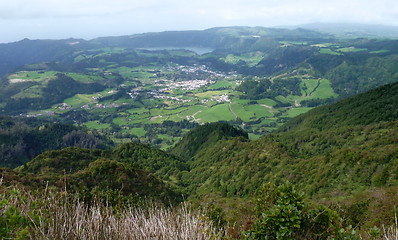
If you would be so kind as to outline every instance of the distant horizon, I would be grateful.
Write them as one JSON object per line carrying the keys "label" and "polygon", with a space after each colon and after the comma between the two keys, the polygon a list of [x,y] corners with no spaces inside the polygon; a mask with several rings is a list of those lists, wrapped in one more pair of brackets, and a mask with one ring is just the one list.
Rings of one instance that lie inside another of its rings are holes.
{"label": "distant horizon", "polygon": [[0,7],[0,27],[2,31],[0,42],[4,43],[18,41],[26,38],[31,39],[62,39],[73,38],[92,39],[105,36],[120,36],[151,32],[195,30],[201,30],[221,26],[258,26],[271,27],[300,25],[319,22],[326,23],[341,23],[378,24],[390,26],[398,26],[398,0],[336,0],[332,1],[320,0],[316,1],[310,0],[207,0],[195,1],[173,0],[149,0],[143,1],[129,0],[14,0],[12,1],[3,1]]}
{"label": "distant horizon", "polygon": [[[340,25],[354,26],[371,27],[379,27],[396,28],[398,34],[398,25],[392,25],[372,23],[366,23],[344,22],[309,22],[304,24],[292,25],[286,25],[264,26],[259,25],[255,26],[240,25],[220,26],[213,26],[200,29],[167,29],[156,31],[149,31],[151,30],[140,32],[126,33],[122,33],[118,35],[106,34],[96,36],[88,37],[71,36],[67,37],[68,36],[56,38],[43,37],[35,38],[25,37],[17,40],[6,42],[0,42],[0,44],[14,43],[19,42],[25,40],[58,40],[77,39],[77,40],[81,39],[87,41],[93,40],[98,38],[109,37],[118,37],[135,35],[151,33],[168,32],[193,31],[202,31],[215,28],[241,27],[253,27],[274,28],[289,29],[306,28],[306,26],[315,25],[321,25],[325,26]],[[311,28],[307,28],[311,30]]]}

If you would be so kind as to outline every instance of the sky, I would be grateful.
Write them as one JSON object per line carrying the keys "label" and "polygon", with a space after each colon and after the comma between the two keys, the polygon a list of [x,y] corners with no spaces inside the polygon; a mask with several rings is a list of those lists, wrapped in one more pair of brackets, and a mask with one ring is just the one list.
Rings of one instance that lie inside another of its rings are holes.
{"label": "sky", "polygon": [[174,30],[201,30],[213,27],[228,26],[262,26],[266,27],[294,25],[317,22],[338,23],[346,22],[353,23],[380,24],[398,26],[398,0],[392,0],[193,0],[70,0],[0,0],[0,43],[19,41],[25,38],[34,39],[53,39],[78,38],[91,39],[103,36],[117,36],[148,32],[154,32]]}

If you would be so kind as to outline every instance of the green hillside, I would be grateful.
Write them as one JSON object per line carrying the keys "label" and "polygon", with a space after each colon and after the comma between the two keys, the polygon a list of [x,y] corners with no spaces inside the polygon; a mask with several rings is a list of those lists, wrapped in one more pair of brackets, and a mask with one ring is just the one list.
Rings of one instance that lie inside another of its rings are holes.
{"label": "green hillside", "polygon": [[186,160],[188,160],[198,153],[199,151],[207,149],[221,140],[226,140],[230,138],[238,137],[240,136],[246,139],[248,138],[248,134],[243,131],[225,123],[215,123],[211,124],[206,124],[198,127],[185,134],[178,144],[170,150],[170,152]]}
{"label": "green hillside", "polygon": [[391,83],[372,90],[366,93],[360,94],[354,97],[343,100],[335,104],[319,107],[297,117],[286,123],[281,129],[285,131],[295,129],[299,129],[312,128],[322,130],[328,130],[332,128],[340,127],[348,125],[349,126],[374,124],[374,123],[394,121],[398,119],[398,83]]}
{"label": "green hillside", "polygon": [[29,161],[38,155],[48,150],[59,149],[67,147],[78,147],[91,149],[95,148],[100,149],[110,148],[113,144],[112,142],[100,135],[94,131],[88,131],[86,128],[78,127],[71,125],[51,122],[34,118],[13,118],[4,116],[0,116],[0,147],[0,166],[5,167],[14,168],[23,164]]}
{"label": "green hillside", "polygon": [[[397,186],[398,156],[397,138],[398,134],[398,118],[395,113],[389,114],[387,110],[395,110],[394,104],[390,105],[385,103],[393,103],[396,99],[396,84],[390,84],[331,105],[317,108],[306,114],[292,119],[282,131],[270,134],[256,141],[248,141],[239,137],[226,140],[220,140],[199,151],[190,159],[191,169],[190,173],[183,175],[182,183],[189,187],[191,201],[206,201],[210,199],[229,199],[238,197],[248,198],[263,184],[269,182],[279,185],[287,181],[292,183],[312,201],[331,202],[344,205],[367,204],[362,210],[361,214],[369,214],[367,218],[362,218],[355,224],[363,224],[368,226],[379,223],[392,216],[386,206],[379,211],[375,210],[377,204],[383,203],[390,205],[391,197],[375,196],[374,190],[382,192],[395,190],[383,190],[388,188]],[[325,128],[318,129],[319,123],[312,125],[314,119],[325,119]],[[363,111],[368,114],[370,118],[358,117],[357,113]],[[380,101],[380,105],[375,103],[375,96]],[[185,145],[196,144],[193,142],[184,142]],[[352,111],[352,115],[346,114]]]}
{"label": "green hillside", "polygon": [[[398,192],[398,51],[397,40],[379,39],[336,39],[329,35],[302,29],[295,30],[243,27],[232,27],[193,31],[180,31],[139,34],[131,36],[102,38],[70,44],[66,41],[45,42],[54,50],[47,50],[44,42],[27,40],[9,45],[0,45],[0,50],[11,51],[16,45],[28,50],[25,55],[31,59],[15,61],[6,66],[0,65],[0,73],[7,72],[0,80],[0,111],[7,116],[0,117],[0,167],[8,167],[0,169],[0,207],[26,201],[15,197],[20,190],[27,196],[44,195],[36,202],[43,207],[49,196],[59,196],[65,203],[69,197],[79,206],[86,206],[87,212],[97,203],[119,217],[123,210],[134,211],[129,207],[148,204],[148,199],[173,207],[185,200],[196,210],[204,210],[198,215],[202,222],[213,224],[221,232],[217,237],[231,239],[275,239],[282,233],[290,239],[359,239],[356,231],[372,240],[382,236],[382,226],[392,224]],[[20,234],[30,235],[40,219],[34,205],[30,205],[31,212],[21,211],[14,207],[0,208],[0,235],[9,237],[8,230],[19,225]],[[23,51],[17,51],[18,56],[25,56]],[[34,214],[24,219],[21,214]],[[43,55],[34,57],[41,50]]]}
{"label": "green hillside", "polygon": [[[15,171],[3,169],[3,176],[7,184],[21,184],[32,188],[47,189],[45,182],[53,189],[74,192],[82,199],[89,202],[99,196],[107,199],[111,205],[138,203],[147,197],[168,204],[182,201],[182,192],[187,200],[199,208],[208,207],[207,217],[219,224],[235,224],[225,234],[239,239],[235,232],[240,231],[244,234],[264,234],[261,229],[266,226],[272,228],[271,232],[280,231],[272,221],[280,221],[271,211],[282,211],[299,208],[294,218],[304,221],[296,224],[292,231],[309,239],[317,239],[321,233],[330,236],[337,234],[358,236],[348,228],[349,224],[362,234],[377,226],[391,223],[398,184],[398,117],[395,110],[397,84],[389,84],[333,104],[316,108],[308,113],[294,118],[278,131],[254,141],[247,140],[247,133],[225,123],[205,124],[185,134],[180,142],[168,153],[141,143],[125,143],[113,150],[95,150],[72,148],[45,152]],[[326,217],[321,225],[312,214]],[[319,119],[324,119],[325,127],[320,128]],[[282,206],[280,202],[286,203],[286,209]]]}
{"label": "green hillside", "polygon": [[[175,158],[164,153],[159,150],[137,145],[129,149],[139,153],[134,155],[130,152],[126,151],[128,144],[118,148],[113,153],[109,151],[74,148],[67,148],[60,150],[54,150],[43,153],[28,163],[16,169],[20,174],[34,174],[36,178],[48,181],[50,185],[54,185],[60,188],[66,187],[70,190],[95,196],[95,191],[109,191],[113,198],[117,197],[119,190],[125,196],[139,197],[143,199],[146,197],[161,201],[166,204],[181,201],[181,196],[159,178],[168,180],[170,175],[161,175],[167,170],[175,170],[175,166],[168,164],[172,162]],[[151,168],[152,172],[140,169],[137,166],[143,167],[154,166],[160,158],[163,160],[162,166],[157,169]],[[68,183],[64,182],[65,178],[68,178]],[[120,156],[121,152],[125,154],[123,157]],[[147,158],[150,154],[153,158]],[[159,170],[157,177],[156,170]],[[158,155],[163,154],[163,158]]]}

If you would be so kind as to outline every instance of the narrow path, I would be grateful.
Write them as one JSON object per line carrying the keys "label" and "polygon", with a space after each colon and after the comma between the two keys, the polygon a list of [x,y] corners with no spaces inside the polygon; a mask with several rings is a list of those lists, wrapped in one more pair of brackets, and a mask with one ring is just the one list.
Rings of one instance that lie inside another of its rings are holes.
{"label": "narrow path", "polygon": [[272,107],[265,104],[262,104],[260,105],[269,109],[274,109]]}
{"label": "narrow path", "polygon": [[229,108],[229,110],[235,117],[236,120],[238,117],[233,111],[231,107],[231,102],[229,102],[228,106]]}
{"label": "narrow path", "polygon": [[196,120],[195,115],[203,111],[200,110],[199,111],[192,115],[192,119],[193,118],[195,122],[200,123],[199,120],[201,119],[197,119]]}
{"label": "narrow path", "polygon": [[[229,102],[228,107],[229,107],[229,111],[235,116],[235,119],[238,119],[238,117],[233,111],[231,107],[231,102]],[[241,128],[244,129],[245,125],[245,124],[242,120],[242,124]]]}

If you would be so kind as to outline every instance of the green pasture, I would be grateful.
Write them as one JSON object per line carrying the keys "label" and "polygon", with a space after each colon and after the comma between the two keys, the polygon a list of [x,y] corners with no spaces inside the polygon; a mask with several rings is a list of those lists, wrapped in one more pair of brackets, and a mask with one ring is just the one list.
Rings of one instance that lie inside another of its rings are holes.
{"label": "green pasture", "polygon": [[200,122],[204,123],[205,122],[229,121],[235,119],[235,116],[229,111],[228,104],[224,103],[226,104],[221,104],[214,106],[210,108],[205,108],[195,116],[197,118],[195,119],[200,119]]}
{"label": "green pasture", "polygon": [[116,117],[118,118],[114,118],[112,121],[113,123],[119,125],[119,126],[123,126],[128,125],[129,122],[127,121],[125,117]]}
{"label": "green pasture", "polygon": [[46,82],[51,79],[55,77],[56,71],[22,71],[18,72],[9,76],[8,79],[12,80],[13,79],[20,79],[38,82]]}
{"label": "green pasture", "polygon": [[375,51],[371,51],[368,53],[374,54],[378,54],[385,53],[389,52],[389,50],[383,49]]}
{"label": "green pasture", "polygon": [[241,119],[245,122],[247,122],[255,120],[262,117],[269,117],[273,115],[269,112],[269,109],[263,106],[257,104],[249,105],[244,105],[236,103],[232,103],[231,106],[232,111]]}
{"label": "green pasture", "polygon": [[253,141],[253,140],[257,140],[263,136],[261,135],[257,135],[253,133],[249,133],[249,139]]}
{"label": "green pasture", "polygon": [[336,97],[338,96],[334,91],[329,80],[327,79],[322,79],[320,80],[320,84],[318,87],[311,95],[308,99],[319,98],[323,98]]}
{"label": "green pasture", "polygon": [[127,110],[127,112],[128,112],[133,115],[150,115],[150,111],[149,110],[144,108],[145,107],[141,107],[139,108],[135,108]]}
{"label": "green pasture", "polygon": [[228,88],[235,88],[237,85],[233,83],[226,81],[217,81],[216,83],[208,87],[213,90],[213,89]]}
{"label": "green pasture", "polygon": [[274,106],[277,104],[274,100],[266,98],[267,99],[263,99],[257,100],[258,104],[262,104],[273,107]]}
{"label": "green pasture", "polygon": [[245,63],[249,66],[254,66],[257,64],[264,58],[263,53],[259,52],[253,52],[249,53],[246,53],[239,56],[233,54],[229,54],[224,58],[222,59],[227,63],[236,64],[240,61],[246,62]]}
{"label": "green pasture", "polygon": [[136,72],[132,72],[135,71],[131,68],[123,66],[119,67],[110,69],[107,70],[114,72],[115,72],[119,74],[123,77],[125,78],[129,77],[133,77],[132,74],[138,73]]}
{"label": "green pasture", "polygon": [[345,53],[350,52],[357,52],[362,51],[366,51],[369,49],[363,48],[347,47],[343,48],[340,48],[336,49],[336,51]]}
{"label": "green pasture", "polygon": [[105,129],[110,127],[110,124],[106,123],[100,123],[97,121],[90,121],[85,123],[86,127],[93,129]]}
{"label": "green pasture", "polygon": [[318,84],[319,80],[317,79],[304,79],[306,80],[302,80],[301,84],[303,88],[304,84],[306,86],[306,90],[304,90],[306,96],[309,96],[310,94],[315,88]]}
{"label": "green pasture", "polygon": [[219,96],[230,93],[230,91],[226,90],[222,90],[220,91],[208,91],[200,93],[196,93],[195,96],[202,99],[206,99],[210,98],[214,96]]}
{"label": "green pasture", "polygon": [[30,98],[38,98],[42,97],[42,87],[37,85],[35,85],[33,86],[28,88],[23,91],[20,92],[12,96],[11,98],[15,99]]}
{"label": "green pasture", "polygon": [[63,101],[69,105],[70,105],[74,108],[80,107],[86,104],[94,102],[93,95],[91,94],[77,94],[72,97],[66,99]]}
{"label": "green pasture", "polygon": [[297,108],[293,108],[288,110],[285,114],[287,117],[292,118],[304,113],[305,113],[312,109],[313,108],[305,107],[299,107]]}
{"label": "green pasture", "polygon": [[64,75],[66,75],[72,78],[76,81],[83,83],[92,83],[98,81],[103,81],[104,79],[103,77],[96,75],[89,75],[77,73],[69,72]]}
{"label": "green pasture", "polygon": [[182,112],[187,109],[184,107],[179,107],[181,108],[172,109],[156,108],[150,109],[150,113],[152,116],[161,115],[170,115],[177,114]]}
{"label": "green pasture", "polygon": [[143,137],[146,133],[145,129],[143,128],[131,128],[132,133],[138,137]]}
{"label": "green pasture", "polygon": [[179,115],[184,117],[187,116],[191,116],[200,111],[203,111],[207,109],[205,106],[199,105],[194,105],[190,107],[178,114]]}

